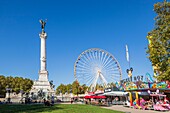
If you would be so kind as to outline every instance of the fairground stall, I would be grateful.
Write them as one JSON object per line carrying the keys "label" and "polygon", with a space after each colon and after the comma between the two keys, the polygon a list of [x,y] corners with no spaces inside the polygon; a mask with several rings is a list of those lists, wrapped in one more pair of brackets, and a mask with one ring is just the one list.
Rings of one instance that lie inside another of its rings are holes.
{"label": "fairground stall", "polygon": [[85,103],[86,104],[97,105],[101,105],[106,106],[107,105],[106,100],[106,96],[103,95],[104,92],[102,91],[97,90],[96,92],[92,92],[86,93],[85,97],[84,95]]}
{"label": "fairground stall", "polygon": [[123,104],[126,100],[126,95],[129,93],[120,90],[119,88],[115,87],[109,87],[111,88],[107,88],[104,90],[104,94],[103,95],[107,97],[107,100],[108,104],[119,105],[123,105]]}
{"label": "fairground stall", "polygon": [[[153,80],[149,74],[145,74],[148,76],[145,76],[145,80],[144,81],[143,76],[138,76],[133,78],[135,79],[133,81],[129,80],[122,81],[122,82],[121,86],[125,89],[123,90],[129,93],[128,94],[126,98],[126,103],[124,104],[134,108],[139,109],[149,109],[165,111],[165,110],[169,110],[167,106],[165,108],[165,102],[166,104],[169,100],[170,88],[170,82],[168,81],[157,82]],[[159,106],[155,106],[157,102],[160,102],[158,101],[163,101],[159,103]],[[166,103],[165,101],[166,99]],[[162,96],[163,95],[165,96]],[[162,98],[163,97],[165,98]]]}

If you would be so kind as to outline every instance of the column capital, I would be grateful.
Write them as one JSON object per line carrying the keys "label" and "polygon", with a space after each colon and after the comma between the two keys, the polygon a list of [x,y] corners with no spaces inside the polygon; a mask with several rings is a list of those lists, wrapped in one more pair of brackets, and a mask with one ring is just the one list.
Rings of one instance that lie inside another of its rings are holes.
{"label": "column capital", "polygon": [[47,33],[43,32],[39,34],[40,38],[45,38],[46,40],[47,36]]}

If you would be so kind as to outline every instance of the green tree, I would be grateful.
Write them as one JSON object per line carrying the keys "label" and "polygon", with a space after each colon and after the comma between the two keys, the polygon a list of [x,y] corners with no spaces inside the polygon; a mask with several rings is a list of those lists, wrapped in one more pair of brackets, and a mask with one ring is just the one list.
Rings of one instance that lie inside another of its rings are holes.
{"label": "green tree", "polygon": [[73,94],[78,95],[79,93],[79,89],[80,85],[78,81],[77,80],[73,82],[72,85],[72,90]]}
{"label": "green tree", "polygon": [[56,94],[61,94],[59,93],[65,94],[67,92],[67,88],[66,85],[62,84],[60,84],[56,89]]}
{"label": "green tree", "polygon": [[24,86],[25,86],[23,90],[28,93],[30,91],[33,84],[33,81],[27,78],[25,78],[24,81]]}
{"label": "green tree", "polygon": [[1,75],[0,76],[0,96],[3,97],[4,97],[6,90],[6,80],[5,76]]}
{"label": "green tree", "polygon": [[[103,91],[104,90],[104,86],[101,84],[99,84],[97,83],[94,91],[99,90]],[[109,86],[110,86],[110,83],[106,84]]]}
{"label": "green tree", "polygon": [[154,5],[154,11],[155,11],[157,15],[155,18],[155,26],[153,30],[149,32],[147,38],[149,41],[148,49],[147,52],[149,56],[148,57],[150,61],[151,61],[154,68],[154,73],[157,73],[158,76],[156,76],[157,79],[161,81],[162,80],[170,80],[170,44],[170,3],[165,0],[163,1],[165,2],[159,2],[155,4]]}
{"label": "green tree", "polygon": [[73,82],[72,85],[72,90],[73,94],[78,96],[78,94],[83,94],[88,90],[88,86],[85,85],[87,84],[80,85],[78,81],[77,80]]}
{"label": "green tree", "polygon": [[60,84],[56,89],[56,94],[58,94],[62,93],[63,94],[68,93],[68,95],[71,91],[74,95],[83,94],[87,91],[88,87],[84,84],[81,86],[78,81],[75,81],[71,84],[66,84],[68,85]]}
{"label": "green tree", "polygon": [[12,93],[13,92],[19,93],[21,89],[22,91],[23,89],[23,91],[28,93],[30,90],[33,84],[33,81],[27,78],[23,79],[22,77],[14,77],[10,76],[6,77],[2,75],[0,75],[0,95],[4,97],[6,92],[6,88],[10,88],[12,89]]}
{"label": "green tree", "polygon": [[66,86],[68,94],[69,93],[72,91],[72,86],[73,85],[69,84],[67,85]]}
{"label": "green tree", "polygon": [[80,94],[85,94],[86,90],[87,92],[88,86],[85,85],[87,84],[83,84],[80,88],[79,91],[80,89]]}

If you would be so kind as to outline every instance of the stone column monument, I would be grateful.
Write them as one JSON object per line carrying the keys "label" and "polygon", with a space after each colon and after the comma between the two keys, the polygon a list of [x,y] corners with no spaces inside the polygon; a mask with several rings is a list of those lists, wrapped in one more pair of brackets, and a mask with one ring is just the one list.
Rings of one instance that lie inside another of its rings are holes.
{"label": "stone column monument", "polygon": [[[41,41],[41,45],[40,49],[41,47],[40,58],[40,68],[38,81],[34,81],[34,83],[30,92],[30,96],[33,96],[31,97],[41,99],[45,98],[45,99],[49,96],[51,96],[55,94],[53,87],[51,86],[49,81],[48,78],[48,74],[46,60],[47,62],[46,57],[46,44],[47,34],[44,29],[45,27],[46,21],[40,20],[42,30],[40,34],[39,34]],[[42,97],[39,97],[40,96]]]}
{"label": "stone column monument", "polygon": [[41,40],[41,52],[40,57],[41,55],[40,62],[40,66],[39,77],[39,81],[48,81],[48,72],[46,68],[46,45],[47,33],[45,33],[44,29],[46,22],[41,20],[40,20],[42,31],[39,35]]}

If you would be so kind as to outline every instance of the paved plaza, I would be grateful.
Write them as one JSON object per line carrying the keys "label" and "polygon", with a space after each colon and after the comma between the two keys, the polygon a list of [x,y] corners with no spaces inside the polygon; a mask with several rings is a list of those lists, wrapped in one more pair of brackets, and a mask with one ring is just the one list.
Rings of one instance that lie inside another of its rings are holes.
{"label": "paved plaza", "polygon": [[114,105],[110,107],[102,107],[104,108],[113,110],[122,111],[126,113],[126,112],[129,113],[170,113],[170,111],[161,112],[161,111],[147,110],[142,110],[136,109],[125,107],[124,107],[121,105]]}

